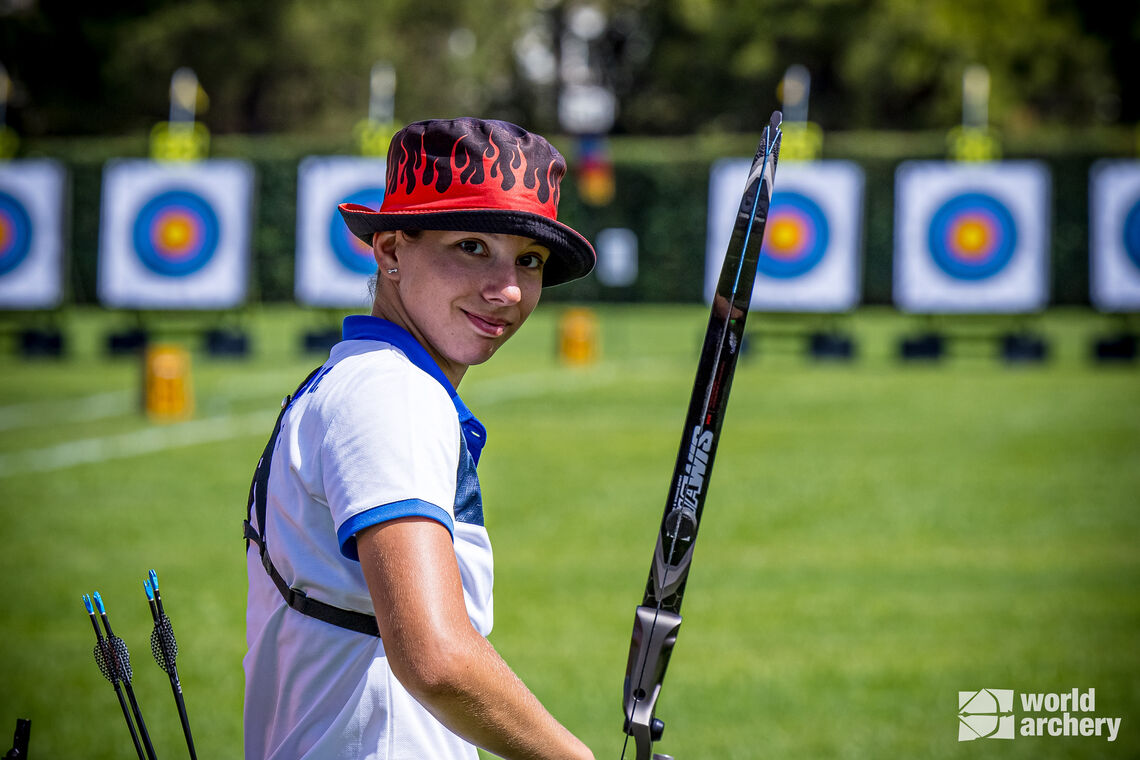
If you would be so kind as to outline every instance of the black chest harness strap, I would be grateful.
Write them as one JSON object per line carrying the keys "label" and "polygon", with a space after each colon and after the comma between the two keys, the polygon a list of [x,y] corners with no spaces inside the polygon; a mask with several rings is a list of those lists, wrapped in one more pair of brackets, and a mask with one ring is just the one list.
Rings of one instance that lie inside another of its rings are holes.
{"label": "black chest harness strap", "polygon": [[[310,617],[356,632],[379,637],[378,625],[374,615],[336,607],[309,597],[300,589],[290,587],[271,562],[265,535],[266,515],[266,495],[272,457],[284,415],[294,397],[301,392],[323,367],[318,367],[306,379],[294,393],[284,399],[271,436],[257,465],[250,488],[246,518],[243,523],[247,549],[251,541],[258,546],[262,564],[285,600],[289,607]],[[252,518],[255,509],[260,532],[252,526]]]}

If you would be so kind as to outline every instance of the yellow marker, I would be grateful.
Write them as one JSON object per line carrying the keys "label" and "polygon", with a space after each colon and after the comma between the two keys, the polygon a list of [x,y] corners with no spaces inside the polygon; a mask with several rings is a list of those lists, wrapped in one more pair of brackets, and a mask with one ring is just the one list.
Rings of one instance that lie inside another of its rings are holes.
{"label": "yellow marker", "polygon": [[1001,156],[1000,142],[996,132],[992,129],[981,127],[956,127],[948,133],[948,148],[951,158],[958,161],[969,162],[981,162],[998,160]]}
{"label": "yellow marker", "polygon": [[785,121],[782,126],[783,135],[780,150],[780,161],[811,161],[818,160],[821,155],[823,138],[821,126],[812,122],[789,122]]}
{"label": "yellow marker", "polygon": [[208,154],[210,137],[208,129],[201,122],[181,123],[160,122],[152,128],[150,139],[150,152],[153,159],[160,161],[194,161],[206,158]]}
{"label": "yellow marker", "polygon": [[598,325],[596,316],[593,310],[585,308],[570,308],[561,316],[559,323],[559,355],[565,363],[575,365],[586,365],[596,361],[599,353],[598,344]]}
{"label": "yellow marker", "polygon": [[373,157],[386,157],[390,141],[399,128],[394,122],[379,122],[368,119],[359,122],[354,126],[353,133],[362,155]]}
{"label": "yellow marker", "polygon": [[157,344],[147,348],[144,357],[144,402],[146,414],[153,420],[159,422],[170,422],[188,419],[193,413],[193,396],[190,373],[190,359],[188,351],[182,347],[170,344]]}

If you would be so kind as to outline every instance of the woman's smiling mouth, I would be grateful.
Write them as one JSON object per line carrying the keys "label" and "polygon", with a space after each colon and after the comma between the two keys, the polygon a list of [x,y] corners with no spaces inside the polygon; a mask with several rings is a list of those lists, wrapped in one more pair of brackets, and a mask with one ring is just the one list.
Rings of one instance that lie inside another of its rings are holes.
{"label": "woman's smiling mouth", "polygon": [[499,337],[503,335],[509,323],[502,320],[487,317],[483,317],[471,312],[463,311],[465,315],[477,331],[491,337]]}

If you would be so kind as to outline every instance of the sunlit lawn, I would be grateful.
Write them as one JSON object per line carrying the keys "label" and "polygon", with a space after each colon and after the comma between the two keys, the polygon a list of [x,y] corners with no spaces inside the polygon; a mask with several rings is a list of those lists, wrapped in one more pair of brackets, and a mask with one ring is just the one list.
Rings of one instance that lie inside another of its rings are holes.
{"label": "sunlit lawn", "polygon": [[[1086,362],[1088,341],[1105,325],[1084,312],[1055,312],[1034,323],[1051,341],[1053,359],[1044,365],[1009,366],[977,347],[934,365],[904,365],[894,358],[895,341],[910,325],[893,312],[868,310],[839,323],[859,340],[860,357],[852,363],[817,363],[787,352],[796,343],[766,339],[764,314],[750,317],[750,350],[738,369],[683,611],[685,617],[658,708],[668,727],[658,749],[680,758],[1135,757],[1140,745],[1140,370]],[[150,615],[141,586],[147,569],[156,568],[181,649],[178,662],[200,758],[240,758],[245,576],[240,528],[249,477],[281,399],[320,359],[297,351],[298,334],[316,318],[283,308],[250,313],[254,356],[226,361],[194,353],[193,378],[201,443],[176,445],[178,426],[154,425],[137,413],[138,361],[104,358],[98,348],[108,317],[95,311],[74,316],[72,357],[62,361],[0,360],[0,497],[4,601],[0,646],[0,742],[6,742],[17,717],[32,718],[31,757],[123,758],[134,754],[118,704],[92,659],[94,639],[80,596],[97,588],[133,656],[134,686],[160,757],[185,753],[168,681],[149,656]],[[641,600],[706,318],[703,306],[598,308],[602,360],[587,367],[563,367],[555,351],[559,305],[551,305],[489,364],[470,372],[460,392],[491,431],[481,470],[488,521],[496,552],[496,646],[549,707],[603,758],[621,754],[622,683],[634,608]],[[985,687],[1037,692],[1095,688],[1098,715],[1124,718],[1116,743],[1090,737],[957,742],[957,692]],[[67,466],[84,440],[91,462]],[[154,429],[153,451],[139,453],[137,440]]]}

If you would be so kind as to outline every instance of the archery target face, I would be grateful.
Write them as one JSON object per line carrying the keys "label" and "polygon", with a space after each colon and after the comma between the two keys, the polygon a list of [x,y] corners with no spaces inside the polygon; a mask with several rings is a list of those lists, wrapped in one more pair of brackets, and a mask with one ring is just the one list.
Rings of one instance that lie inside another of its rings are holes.
{"label": "archery target face", "polygon": [[298,181],[298,217],[295,295],[299,302],[321,307],[360,308],[369,303],[369,282],[377,268],[372,248],[349,231],[337,208],[340,203],[355,203],[378,210],[383,202],[387,163],[382,159],[347,157],[307,157],[300,163]]}
{"label": "archery target face", "polygon": [[246,161],[214,160],[190,163],[164,163],[141,160],[123,160],[110,163],[104,173],[98,280],[99,299],[105,306],[125,308],[182,309],[232,308],[244,302],[248,279],[253,173]]}
{"label": "archery target face", "polygon": [[199,271],[210,261],[217,249],[219,237],[219,225],[217,217],[208,202],[192,190],[178,189],[163,192],[145,203],[135,220],[132,234],[136,253],[146,267],[157,274],[175,277],[189,275]]}
{"label": "archery target face", "polygon": [[594,239],[597,253],[597,262],[595,274],[599,282],[606,287],[628,287],[636,282],[638,274],[638,237],[633,230],[626,228],[607,228],[598,232]]}
{"label": "archery target face", "polygon": [[1125,219],[1123,241],[1125,253],[1134,266],[1140,267],[1140,200],[1136,201],[1130,209]]}
{"label": "archery target face", "polygon": [[0,276],[8,274],[25,260],[31,247],[32,225],[29,215],[24,206],[18,199],[0,190]]}
{"label": "archery target face", "polygon": [[[328,213],[330,244],[337,261],[348,270],[357,274],[368,276],[376,272],[377,266],[372,247],[351,232],[345,223],[335,203],[332,210]],[[357,191],[346,197],[343,202],[367,206],[378,210],[383,202],[384,193],[383,188],[370,187]]]}
{"label": "archery target face", "polygon": [[61,303],[63,296],[63,229],[66,173],[61,164],[51,160],[35,159],[0,163],[0,309],[31,309],[54,308]]}
{"label": "archery target face", "polygon": [[[858,164],[842,161],[792,162],[778,166],[753,292],[752,308],[773,311],[836,312],[853,309],[860,300],[863,198],[864,176]],[[735,159],[714,164],[710,180],[710,205],[705,287],[706,301],[712,298],[750,167],[750,160]]]}
{"label": "archery target face", "polygon": [[936,210],[930,223],[928,246],[933,260],[941,270],[951,277],[966,280],[982,280],[999,274],[1011,259],[1016,246],[1017,231],[1011,211],[999,200],[980,191],[953,196]]}
{"label": "archery target face", "polygon": [[894,299],[902,310],[921,313],[944,312],[1012,313],[1033,311],[1044,307],[1048,297],[1048,226],[1049,176],[1044,166],[1036,162],[1009,162],[978,164],[915,161],[902,163],[896,175],[896,207]]}
{"label": "archery target face", "polygon": [[1140,161],[1114,161],[1097,161],[1090,173],[1090,299],[1097,310],[1108,312],[1140,310]]}
{"label": "archery target face", "polygon": [[830,234],[828,220],[818,204],[808,196],[798,192],[777,190],[772,199],[768,216],[766,231],[758,263],[758,272],[770,277],[784,279],[799,277],[811,271],[820,261],[826,252]]}

